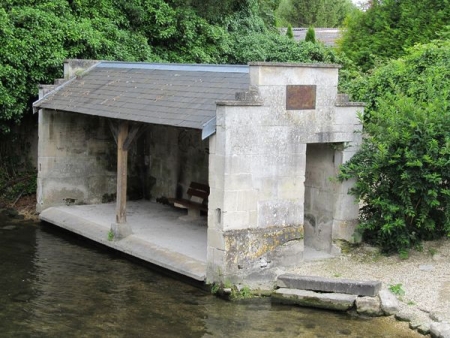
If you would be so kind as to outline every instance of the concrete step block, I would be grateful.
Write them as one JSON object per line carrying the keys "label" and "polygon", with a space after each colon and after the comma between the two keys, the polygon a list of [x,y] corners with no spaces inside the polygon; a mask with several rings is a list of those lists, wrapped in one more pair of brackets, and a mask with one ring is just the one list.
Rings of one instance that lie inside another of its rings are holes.
{"label": "concrete step block", "polygon": [[277,286],[281,288],[289,288],[293,289],[340,293],[354,295],[374,297],[378,295],[382,285],[381,281],[362,281],[343,279],[336,279],[313,276],[305,276],[293,274],[283,274],[278,277],[277,282]]}
{"label": "concrete step block", "polygon": [[398,300],[395,295],[394,295],[388,290],[380,290],[379,295],[381,303],[381,307],[385,315],[394,315],[399,312],[400,308],[400,305]]}
{"label": "concrete step block", "polygon": [[275,291],[272,295],[272,302],[277,303],[295,305],[333,310],[342,311],[346,311],[350,309],[354,306],[357,297],[358,296],[338,293],[320,293],[312,291],[282,288]]}
{"label": "concrete step block", "polygon": [[381,308],[381,303],[379,297],[372,297],[365,296],[361,297],[357,297],[355,305],[356,305],[356,309],[358,313],[363,315],[370,316],[380,316],[384,313],[383,312]]}

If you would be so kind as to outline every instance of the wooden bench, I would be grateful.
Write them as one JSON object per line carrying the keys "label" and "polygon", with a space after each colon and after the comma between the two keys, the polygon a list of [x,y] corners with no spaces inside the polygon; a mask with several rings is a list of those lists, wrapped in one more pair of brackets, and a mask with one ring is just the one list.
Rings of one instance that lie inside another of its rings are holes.
{"label": "wooden bench", "polygon": [[172,202],[174,206],[180,208],[184,208],[188,210],[188,216],[195,218],[200,216],[201,211],[206,212],[208,211],[208,207],[207,202],[210,191],[210,189],[208,185],[203,184],[192,181],[187,191],[187,195],[189,196],[189,199],[182,199],[170,198],[168,199],[171,204]]}

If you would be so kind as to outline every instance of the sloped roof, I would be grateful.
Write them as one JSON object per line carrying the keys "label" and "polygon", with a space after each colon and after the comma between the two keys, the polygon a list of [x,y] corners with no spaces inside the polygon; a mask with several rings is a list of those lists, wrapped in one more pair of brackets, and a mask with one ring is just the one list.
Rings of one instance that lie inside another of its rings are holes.
{"label": "sloped roof", "polygon": [[248,90],[249,86],[249,66],[212,65],[160,64],[140,63],[106,62],[102,61],[80,76],[68,81],[55,89],[34,104],[34,108],[40,108],[79,113],[140,122],[200,129],[209,121],[215,117],[216,101],[234,100],[236,92]]}

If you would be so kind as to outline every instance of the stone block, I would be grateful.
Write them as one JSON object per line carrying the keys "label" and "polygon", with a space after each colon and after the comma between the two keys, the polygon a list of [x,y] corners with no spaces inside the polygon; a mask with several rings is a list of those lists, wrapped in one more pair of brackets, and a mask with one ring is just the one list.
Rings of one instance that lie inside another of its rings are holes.
{"label": "stone block", "polygon": [[225,165],[224,169],[226,174],[247,174],[251,173],[251,160],[252,159],[247,156],[232,155],[227,157],[226,158]]}
{"label": "stone block", "polygon": [[233,212],[224,212],[222,217],[223,227],[224,231],[230,230],[247,229],[249,224],[249,212],[243,211],[237,211]]}
{"label": "stone block", "polygon": [[212,247],[216,249],[225,250],[225,247],[223,233],[222,231],[211,228],[208,228],[207,233],[207,240],[208,246]]}
{"label": "stone block", "polygon": [[359,204],[355,201],[355,197],[350,195],[346,193],[335,194],[334,217],[335,219],[345,221],[357,220],[359,217]]}
{"label": "stone block", "polygon": [[256,228],[258,223],[258,215],[257,210],[253,210],[249,212],[249,228]]}
{"label": "stone block", "polygon": [[257,192],[254,190],[242,190],[237,192],[237,211],[256,211],[257,207]]}
{"label": "stone block", "polygon": [[225,175],[224,178],[224,189],[229,191],[230,190],[240,190],[253,189],[252,182],[252,175],[250,174],[232,174],[230,175]]}
{"label": "stone block", "polygon": [[361,123],[360,122],[357,115],[357,110],[353,107],[337,107],[335,108],[334,119],[334,123],[337,124],[352,124],[356,125]]}
{"label": "stone block", "polygon": [[327,86],[332,86],[337,88],[338,80],[338,67],[331,65],[316,65],[312,67],[311,66],[295,64],[272,64],[268,63],[260,64],[255,63],[250,65],[250,77],[251,85],[270,86],[275,86],[296,85],[300,84],[305,85],[317,85],[318,87]]}
{"label": "stone block", "polygon": [[450,324],[450,314],[449,312],[441,311],[434,311],[430,313],[430,317],[433,321],[442,322]]}
{"label": "stone block", "polygon": [[302,239],[300,240],[292,240],[276,248],[273,253],[272,258],[273,263],[275,266],[294,267],[298,266],[302,263],[303,259],[304,245],[304,240]]}
{"label": "stone block", "polygon": [[409,310],[402,310],[398,312],[395,314],[395,318],[400,321],[409,322],[410,322],[416,318],[416,314],[411,310],[407,309]]}
{"label": "stone block", "polygon": [[305,190],[305,186],[303,182],[302,177],[298,177],[294,176],[295,177],[281,177],[278,181],[278,197],[281,199],[285,199],[289,200],[294,199],[298,199],[304,196]]}
{"label": "stone block", "polygon": [[385,315],[393,315],[400,311],[398,299],[388,290],[384,290],[379,291],[379,295],[381,303],[381,308],[383,311]]}
{"label": "stone block", "polygon": [[258,227],[262,228],[269,227],[277,226],[296,225],[303,222],[303,204],[298,200],[271,200],[267,201],[258,201]]}
{"label": "stone block", "polygon": [[417,329],[418,332],[423,335],[428,335],[430,333],[430,329],[431,323],[424,323],[420,325]]}
{"label": "stone block", "polygon": [[[223,211],[227,213],[238,211],[238,191],[234,190],[227,190],[225,194],[224,193],[223,207]],[[239,210],[242,211],[246,211],[244,210]]]}
{"label": "stone block", "polygon": [[348,145],[348,146],[344,151],[340,152],[342,157],[341,156],[341,160],[339,164],[342,164],[347,162],[355,155],[358,150],[359,146],[358,146],[354,144],[350,144],[352,145]]}
{"label": "stone block", "polygon": [[347,311],[353,307],[357,296],[337,293],[319,293],[311,291],[281,288],[275,291],[272,295],[272,301],[276,303],[289,304],[293,304],[308,307],[320,308],[341,311]]}
{"label": "stone block", "polygon": [[224,194],[223,190],[216,189],[212,189],[210,195],[208,199],[209,201],[208,206],[208,211],[213,212],[217,209],[223,210],[223,198]]}
{"label": "stone block", "polygon": [[450,324],[444,323],[432,323],[430,326],[430,332],[432,337],[435,338],[450,338]]}
{"label": "stone block", "polygon": [[358,219],[350,220],[338,220],[334,219],[332,227],[332,236],[333,240],[341,239],[353,243],[360,242],[361,238],[360,234],[356,232],[359,223]]}
{"label": "stone block", "polygon": [[213,251],[213,255],[212,260],[214,265],[219,267],[223,267],[224,265],[226,255],[225,251],[215,248],[211,251]]}
{"label": "stone block", "polygon": [[343,279],[335,279],[312,276],[304,276],[293,274],[285,274],[278,277],[277,284],[280,287],[285,287],[303,290],[308,290],[326,292],[332,292],[364,296],[370,296],[372,297],[377,296],[381,288],[381,282],[377,281],[362,281]]}
{"label": "stone block", "polygon": [[358,297],[356,300],[356,308],[358,313],[363,315],[372,316],[379,316],[383,314],[383,312],[381,308],[381,303],[379,298],[377,297],[370,297],[364,296],[366,297]]}

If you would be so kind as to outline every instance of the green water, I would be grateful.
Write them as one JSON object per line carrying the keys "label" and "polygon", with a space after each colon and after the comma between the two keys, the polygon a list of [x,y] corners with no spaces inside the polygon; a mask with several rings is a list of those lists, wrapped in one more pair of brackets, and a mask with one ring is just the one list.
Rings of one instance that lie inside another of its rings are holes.
{"label": "green water", "polygon": [[269,298],[238,303],[220,300],[200,288],[164,275],[153,270],[148,266],[130,260],[111,251],[49,225],[23,221],[0,221],[0,337],[259,337],[414,337],[413,332],[396,326],[394,320],[380,319],[363,319],[348,315],[280,305],[271,305]]}

